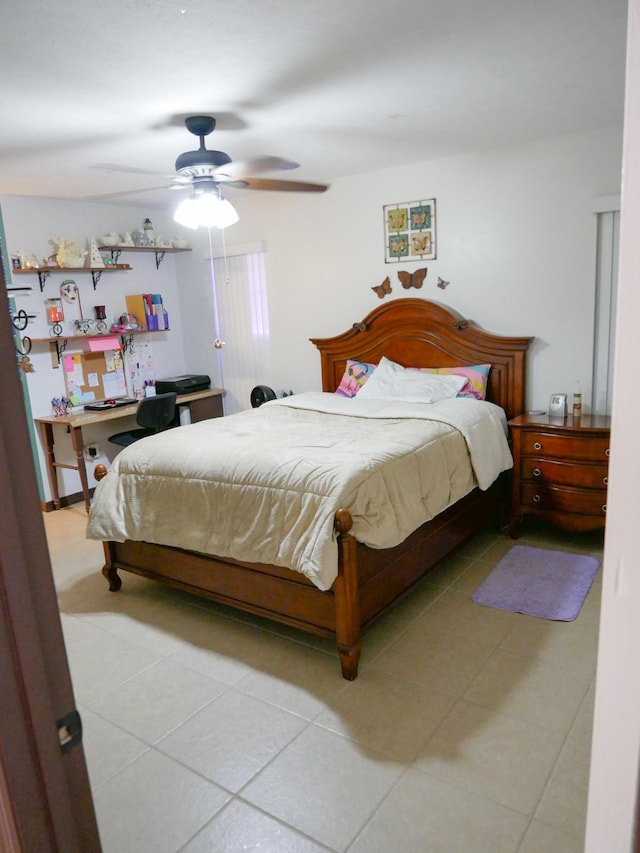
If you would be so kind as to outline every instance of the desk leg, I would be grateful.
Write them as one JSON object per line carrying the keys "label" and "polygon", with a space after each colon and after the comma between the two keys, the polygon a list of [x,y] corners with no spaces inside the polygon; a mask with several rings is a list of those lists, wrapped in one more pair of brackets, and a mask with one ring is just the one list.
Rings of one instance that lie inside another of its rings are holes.
{"label": "desk leg", "polygon": [[55,465],[54,440],[53,427],[51,423],[40,423],[42,437],[46,453],[46,459],[49,482],[55,510],[60,510],[60,502],[56,468]]}
{"label": "desk leg", "polygon": [[90,499],[87,472],[84,457],[84,445],[81,427],[71,427],[71,442],[76,455],[77,466],[81,482],[83,496],[87,513],[90,511]]}

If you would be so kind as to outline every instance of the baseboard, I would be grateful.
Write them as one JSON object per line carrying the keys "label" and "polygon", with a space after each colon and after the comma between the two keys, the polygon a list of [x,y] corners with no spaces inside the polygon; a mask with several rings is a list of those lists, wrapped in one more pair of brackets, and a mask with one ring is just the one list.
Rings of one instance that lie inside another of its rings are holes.
{"label": "baseboard", "polygon": [[[84,499],[82,491],[66,496],[61,496],[59,500],[59,508],[65,508],[75,504],[84,502]],[[51,512],[57,510],[52,499],[48,501],[41,501],[41,510],[44,512]],[[88,490],[91,497],[92,497],[95,490],[95,487]]]}

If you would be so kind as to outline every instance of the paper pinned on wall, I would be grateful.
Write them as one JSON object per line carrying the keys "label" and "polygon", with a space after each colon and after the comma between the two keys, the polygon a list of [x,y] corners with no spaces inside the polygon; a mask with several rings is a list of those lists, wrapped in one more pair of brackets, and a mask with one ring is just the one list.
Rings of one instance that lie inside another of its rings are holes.
{"label": "paper pinned on wall", "polygon": [[94,352],[109,350],[118,350],[120,347],[120,342],[117,336],[107,336],[99,338],[92,338],[88,340],[90,351]]}

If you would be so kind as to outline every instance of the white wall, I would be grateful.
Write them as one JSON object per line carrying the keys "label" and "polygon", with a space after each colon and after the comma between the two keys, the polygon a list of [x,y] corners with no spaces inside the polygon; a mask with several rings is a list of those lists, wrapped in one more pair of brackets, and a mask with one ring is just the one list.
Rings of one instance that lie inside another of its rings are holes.
{"label": "white wall", "polygon": [[[93,305],[104,304],[109,322],[126,310],[125,294],[148,292],[161,293],[170,318],[171,331],[135,338],[151,342],[157,376],[184,373],[184,341],[176,267],[182,254],[167,254],[157,270],[154,253],[128,253],[121,256],[120,262],[131,264],[131,271],[104,273],[94,290],[90,273],[51,273],[41,293],[36,275],[13,275],[13,286],[32,285],[32,294],[16,296],[16,307],[36,316],[24,332],[33,338],[48,337],[50,332],[44,313],[44,299],[60,295],[60,283],[70,277],[79,287],[82,313],[85,318],[94,318]],[[8,253],[25,252],[40,259],[55,252],[51,239],[58,236],[73,239],[81,249],[87,248],[87,240],[111,231],[124,232],[141,227],[144,218],[150,215],[157,233],[171,237],[185,230],[177,228],[167,213],[120,206],[42,198],[0,196]],[[26,375],[33,416],[51,415],[51,399],[66,394],[62,368],[53,369],[48,344],[34,344],[30,356],[35,371]],[[105,458],[112,459],[119,448],[108,444],[108,434],[127,427],[126,420],[84,429],[85,444],[97,442]],[[72,463],[74,457],[69,437],[61,426],[55,429],[56,460]],[[80,492],[80,478],[74,470],[57,469],[61,495]],[[51,498],[39,433],[37,438],[45,501]],[[81,317],[79,306],[65,303],[65,332],[67,321]],[[69,341],[67,352],[80,350],[83,342]]]}
{"label": "white wall", "polygon": [[[317,353],[307,338],[338,335],[381,303],[370,288],[391,276],[393,296],[418,296],[446,303],[490,331],[537,337],[531,352],[528,406],[546,409],[551,392],[571,392],[576,378],[582,382],[585,410],[589,411],[595,274],[595,217],[590,208],[593,197],[620,192],[621,129],[605,129],[594,133],[558,138],[466,157],[427,162],[337,181],[324,195],[281,194],[237,192],[233,200],[240,214],[240,222],[225,231],[228,243],[267,240],[267,272],[273,343],[273,376],[256,377],[274,386],[303,390],[321,387]],[[425,263],[384,263],[383,204],[433,197],[437,200],[438,259],[427,263],[427,279],[421,290],[403,290],[396,277],[397,269],[415,270]],[[445,291],[436,287],[438,275],[451,283]]]}

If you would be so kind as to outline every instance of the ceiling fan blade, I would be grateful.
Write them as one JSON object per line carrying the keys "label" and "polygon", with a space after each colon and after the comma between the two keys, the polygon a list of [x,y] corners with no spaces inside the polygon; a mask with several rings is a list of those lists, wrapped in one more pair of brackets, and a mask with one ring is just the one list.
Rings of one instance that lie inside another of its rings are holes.
{"label": "ceiling fan blade", "polygon": [[135,174],[155,176],[162,176],[161,172],[146,169],[119,164],[102,163],[91,164],[90,168],[102,171],[113,172],[118,172],[128,174]]}
{"label": "ceiling fan blade", "polygon": [[87,200],[96,200],[96,201],[122,197],[153,191],[162,190],[169,188],[165,185],[161,186],[156,185],[152,187],[146,187],[133,190],[127,190],[89,196],[83,197]]}
{"label": "ceiling fan blade", "polygon": [[274,156],[262,156],[246,160],[235,161],[222,165],[215,169],[213,173],[217,181],[223,181],[241,179],[248,174],[259,174],[271,171],[292,170],[300,167],[298,163]]}
{"label": "ceiling fan blade", "polygon": [[295,181],[271,179],[251,178],[246,177],[224,185],[233,186],[245,189],[274,191],[295,192],[324,192],[328,189],[328,185]]}

